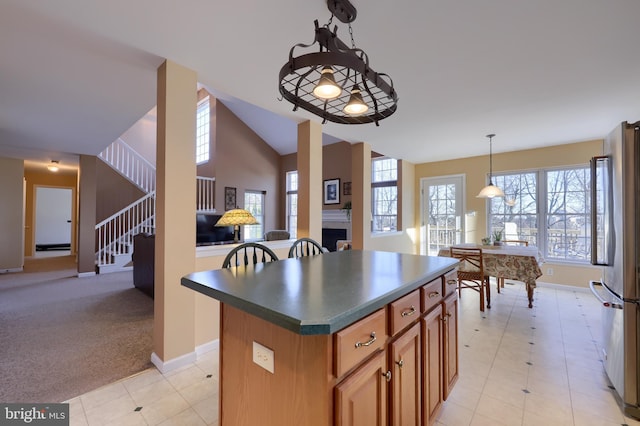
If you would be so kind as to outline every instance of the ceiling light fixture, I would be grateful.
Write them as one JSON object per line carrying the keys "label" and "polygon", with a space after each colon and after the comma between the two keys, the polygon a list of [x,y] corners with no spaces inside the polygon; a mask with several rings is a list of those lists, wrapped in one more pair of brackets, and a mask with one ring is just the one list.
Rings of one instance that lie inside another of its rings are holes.
{"label": "ceiling light fixture", "polygon": [[[379,121],[390,116],[396,111],[398,98],[391,79],[387,74],[375,72],[370,66],[368,56],[362,49],[356,48],[351,25],[357,14],[355,7],[347,0],[327,0],[327,6],[332,14],[327,24],[321,27],[315,20],[315,37],[313,43],[308,45],[300,43],[293,46],[290,50],[288,62],[281,68],[279,76],[279,90],[282,96],[294,105],[294,112],[300,107],[322,118],[323,124],[329,121],[342,124],[357,124],[374,123],[379,126]],[[348,25],[351,42],[351,49],[337,37],[337,25],[330,29],[334,16]],[[308,49],[294,58],[294,49]],[[352,87],[351,92],[346,92],[342,89]]]}
{"label": "ceiling light fixture", "polygon": [[498,187],[493,184],[492,179],[492,138],[495,137],[495,134],[490,134],[485,137],[489,138],[490,148],[490,156],[489,158],[490,162],[489,185],[483,188],[480,192],[476,197],[479,198],[485,198],[504,197],[505,195],[503,191]]}
{"label": "ceiling light fixture", "polygon": [[49,171],[54,172],[55,172],[59,171],[59,165],[58,167],[59,161],[57,160],[51,160],[51,165],[50,163],[47,167]]}

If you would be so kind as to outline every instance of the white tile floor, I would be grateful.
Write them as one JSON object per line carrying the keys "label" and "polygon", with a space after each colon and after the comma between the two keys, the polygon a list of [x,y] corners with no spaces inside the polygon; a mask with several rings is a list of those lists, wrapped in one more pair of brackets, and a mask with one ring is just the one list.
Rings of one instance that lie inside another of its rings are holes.
{"label": "white tile floor", "polygon": [[[439,426],[481,425],[532,426],[544,425],[607,426],[640,426],[640,422],[625,417],[617,405],[609,388],[598,357],[597,342],[600,338],[600,307],[590,293],[541,286],[536,290],[534,308],[527,308],[526,293],[521,283],[508,283],[499,296],[492,285],[492,308],[479,313],[477,294],[469,290],[463,292],[460,307],[460,376],[451,396],[444,405],[437,422]],[[212,351],[203,356],[195,364],[164,375],[152,369],[73,399],[70,403],[71,425],[217,425],[218,351]]]}

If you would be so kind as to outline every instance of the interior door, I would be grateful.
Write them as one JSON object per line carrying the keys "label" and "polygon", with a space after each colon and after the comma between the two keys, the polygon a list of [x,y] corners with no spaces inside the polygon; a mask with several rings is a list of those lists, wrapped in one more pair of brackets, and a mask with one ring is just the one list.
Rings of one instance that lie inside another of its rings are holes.
{"label": "interior door", "polygon": [[440,248],[464,242],[465,225],[464,210],[464,175],[453,175],[422,179],[421,184],[421,254],[437,255]]}
{"label": "interior door", "polygon": [[68,188],[36,187],[35,239],[36,250],[44,248],[62,248],[66,246],[70,248],[71,238],[72,202],[72,189]]}

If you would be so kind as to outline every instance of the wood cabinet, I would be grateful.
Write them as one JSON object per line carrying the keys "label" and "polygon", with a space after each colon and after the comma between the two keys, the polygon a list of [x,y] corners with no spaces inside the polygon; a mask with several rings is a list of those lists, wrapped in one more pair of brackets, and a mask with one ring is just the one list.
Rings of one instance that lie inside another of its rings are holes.
{"label": "wood cabinet", "polygon": [[[457,297],[455,291],[447,293],[445,274],[390,302],[374,312],[330,334],[305,335],[291,331],[225,303],[221,303],[220,386],[219,409],[221,426],[262,425],[348,426],[393,425],[411,426],[432,425],[458,376],[457,345]],[[254,342],[271,350],[274,364],[272,372],[255,363]]]}
{"label": "wood cabinet", "polygon": [[443,314],[444,334],[444,373],[444,399],[446,400],[450,393],[458,377],[458,300],[457,293],[453,292],[443,301],[444,310]]}
{"label": "wood cabinet", "polygon": [[335,391],[335,426],[383,426],[387,424],[387,394],[389,374],[387,368],[385,351],[378,351],[373,357],[336,386]]}
{"label": "wood cabinet", "polygon": [[391,425],[404,426],[421,425],[422,409],[421,389],[422,378],[421,340],[420,322],[416,323],[389,344],[389,352],[391,377],[390,384],[391,389],[390,404],[390,411]]}
{"label": "wood cabinet", "polygon": [[443,324],[443,306],[439,304],[421,319],[422,333],[423,372],[422,385],[422,404],[424,424],[429,425],[434,424],[444,399],[443,392],[444,381],[443,380],[444,357],[443,336],[444,329]]}

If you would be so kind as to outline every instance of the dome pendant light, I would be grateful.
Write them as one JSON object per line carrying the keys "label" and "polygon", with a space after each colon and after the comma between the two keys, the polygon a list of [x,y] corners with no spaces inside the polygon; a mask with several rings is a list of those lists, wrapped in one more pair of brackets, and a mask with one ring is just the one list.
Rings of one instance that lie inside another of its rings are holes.
{"label": "dome pendant light", "polygon": [[347,104],[344,108],[344,112],[348,114],[353,116],[363,114],[368,111],[369,107],[364,101],[360,90],[357,84],[352,87],[350,98]]}
{"label": "dome pendant light", "polygon": [[313,91],[313,94],[317,97],[321,99],[328,100],[336,99],[342,94],[342,89],[335,81],[333,73],[333,69],[329,66],[325,66],[321,72],[321,76],[316,86]]}
{"label": "dome pendant light", "polygon": [[488,198],[490,199],[496,197],[504,197],[505,195],[503,191],[498,187],[493,184],[492,179],[492,138],[495,137],[495,134],[490,134],[485,137],[489,137],[490,149],[490,166],[489,181],[489,185],[483,188],[476,197],[479,198]]}

